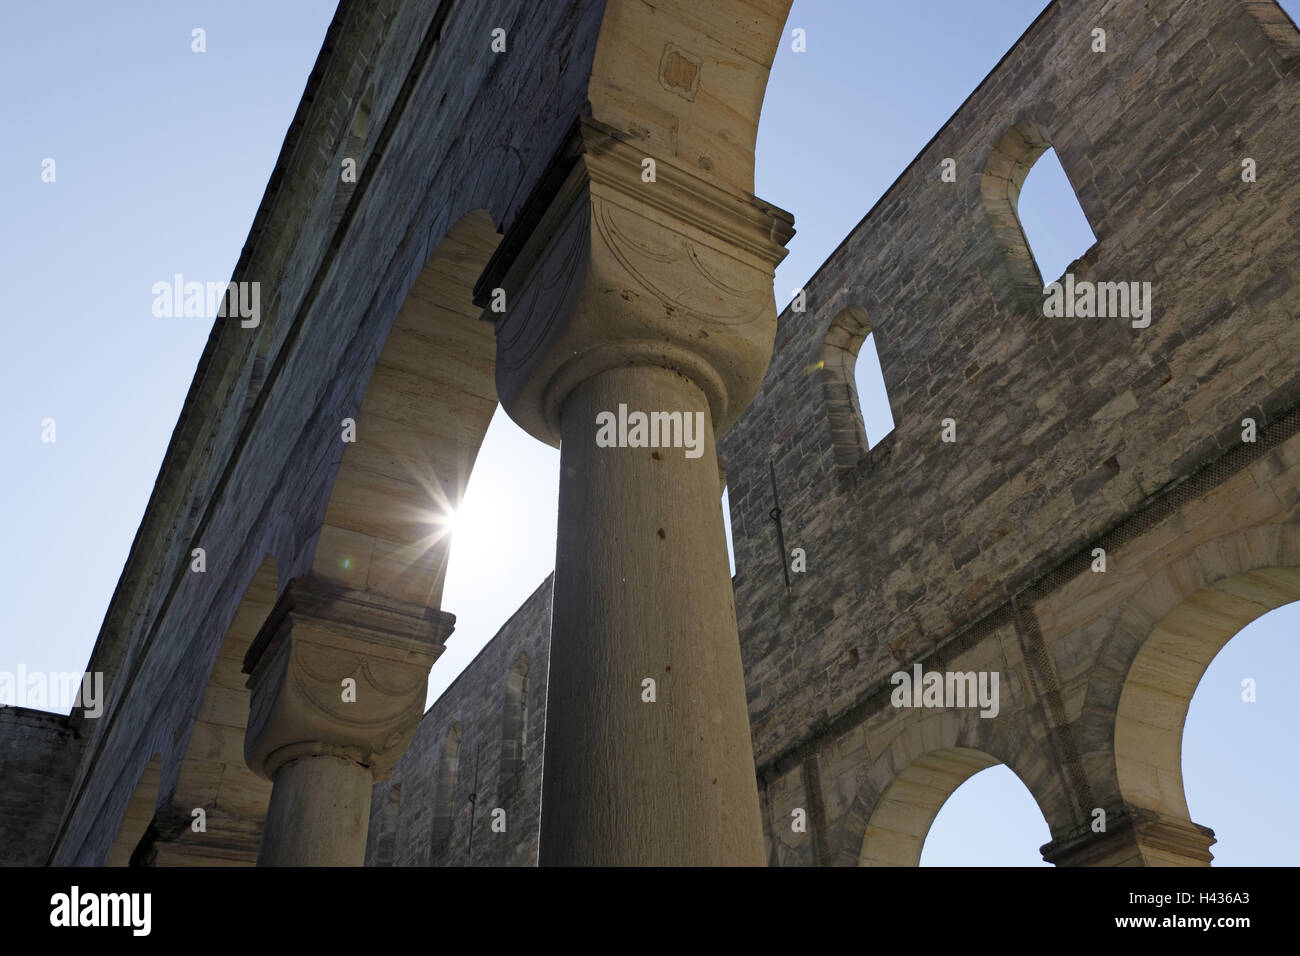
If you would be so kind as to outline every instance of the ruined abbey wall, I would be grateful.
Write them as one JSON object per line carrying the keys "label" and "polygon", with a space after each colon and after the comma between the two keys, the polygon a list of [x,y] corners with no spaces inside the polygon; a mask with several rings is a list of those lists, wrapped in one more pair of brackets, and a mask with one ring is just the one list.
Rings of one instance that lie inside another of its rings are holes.
{"label": "ruined abbey wall", "polygon": [[[1053,4],[808,284],[808,312],[782,314],[776,354],[762,392],[740,424],[722,440],[734,515],[740,608],[758,759],[763,765],[873,687],[901,661],[921,657],[1086,548],[1139,507],[1239,445],[1244,415],[1270,426],[1300,398],[1296,368],[1300,193],[1292,138],[1300,113],[1296,76],[1240,3],[1111,3],[1100,15],[1083,5]],[[1099,240],[1070,270],[1077,279],[1152,281],[1156,315],[1147,329],[1121,319],[1046,319],[1038,276],[1025,268],[1024,238],[1000,222],[986,180],[1009,131],[1025,123],[1055,148]],[[837,464],[823,387],[805,368],[820,359],[826,337],[854,306],[863,311],[874,335],[897,428],[851,467]],[[787,543],[808,550],[810,571],[785,594],[771,528],[767,460],[775,461]],[[1091,52],[1090,29],[1106,23],[1109,52]],[[1241,160],[1251,156],[1265,172],[1256,183],[1243,183]],[[955,158],[957,183],[941,182],[940,163]],[[956,420],[956,442],[940,441],[944,418]]]}
{"label": "ruined abbey wall", "polygon": [[[1156,2],[1053,5],[1041,16],[807,285],[807,311],[782,313],[773,361],[758,398],[720,444],[730,492],[737,570],[735,584],[755,749],[774,864],[867,863],[921,849],[891,832],[869,853],[863,839],[891,784],[918,768],[936,778],[929,815],[968,774],[1003,760],[1026,781],[1053,829],[1049,858],[1076,859],[1094,807],[1105,807],[1122,825],[1175,815],[1164,794],[1121,783],[1115,754],[1116,708],[1131,665],[1154,623],[1198,590],[1254,569],[1296,564],[1300,469],[1298,398],[1300,189],[1293,133],[1300,124],[1295,30],[1268,4]],[[1155,309],[1148,328],[1124,318],[1045,318],[1039,275],[1014,215],[1014,197],[1029,167],[1046,146],[1055,148],[1099,240],[1069,269],[1077,282],[1150,281]],[[919,663],[927,670],[996,670],[1002,678],[999,717],[892,708],[888,678]],[[852,361],[868,330],[874,333],[897,428],[868,453],[853,398]],[[420,737],[434,742],[452,719],[465,720],[466,681],[479,686],[485,726],[498,719],[505,649],[429,711]],[[775,465],[787,549],[804,548],[808,567],[786,589],[773,521],[769,461]],[[1206,833],[1183,819],[1143,854],[1148,862],[1169,862],[1160,853],[1202,854]],[[1238,597],[1254,615],[1300,595],[1282,580]],[[497,639],[523,642],[528,614],[512,620]],[[412,799],[410,759],[399,769],[404,804]],[[1096,546],[1108,551],[1107,573],[1092,573]],[[1107,52],[1092,50],[1097,25],[1107,30]],[[790,828],[796,808],[812,817],[805,831]],[[1257,442],[1242,442],[1246,417],[1258,424]],[[942,442],[943,419],[955,420],[955,442]],[[1258,181],[1242,181],[1245,159],[1254,159]],[[955,183],[940,176],[948,158],[955,160]]]}
{"label": "ruined abbey wall", "polygon": [[67,793],[78,749],[65,716],[21,707],[0,707],[0,818],[0,847],[5,848],[0,862],[6,865],[42,865],[45,861],[45,852],[56,831],[61,806],[58,800],[33,799],[43,793]]}
{"label": "ruined abbey wall", "polygon": [[[736,585],[759,773],[771,781],[880,707],[883,682],[897,669],[943,659],[955,643],[995,645],[1018,603],[1031,615],[1050,574],[1074,576],[1094,547],[1192,476],[1241,446],[1243,416],[1285,437],[1300,387],[1296,368],[1300,195],[1293,135],[1300,117],[1295,49],[1274,44],[1244,4],[1159,3],[1051,6],[808,284],[808,312],[782,314],[777,352],[761,395],[722,444],[731,490],[738,576]],[[1070,270],[1078,280],[1152,281],[1156,311],[1148,329],[1121,319],[1046,319],[1040,285],[1015,222],[1005,219],[1007,164],[1023,164],[1034,137],[1054,146],[1099,240]],[[829,430],[828,399],[840,397],[803,370],[820,359],[828,337],[862,315],[874,333],[897,429],[848,466],[836,455],[846,438]],[[810,570],[785,592],[770,519],[769,460],[775,461],[787,543],[807,550]],[[1073,642],[1051,649],[1042,680],[1082,679],[1100,650]],[[1241,180],[1246,157],[1268,172],[1252,184]],[[1091,29],[1105,25],[1109,51],[1092,52]],[[941,181],[941,161],[956,159],[957,183]],[[945,418],[956,420],[956,442],[940,441]],[[1017,635],[1029,654],[1042,655],[1041,639]],[[1297,498],[1291,490],[1275,506],[1289,516]]]}
{"label": "ruined abbey wall", "polygon": [[549,575],[427,712],[410,747],[390,779],[374,787],[366,865],[428,866],[532,866],[537,857],[550,627],[552,581]]}
{"label": "ruined abbey wall", "polygon": [[[781,313],[771,365],[756,400],[719,444],[730,494],[737,573],[734,584],[759,785],[772,864],[914,863],[937,807],[970,773],[1002,761],[1024,780],[1052,828],[1046,857],[1060,863],[1207,862],[1213,822],[1188,819],[1176,746],[1186,702],[1214,651],[1253,616],[1300,596],[1300,376],[1297,372],[1300,250],[1300,36],[1273,3],[1248,0],[1057,1],[1047,9],[806,286],[806,309]],[[0,765],[25,793],[3,825],[31,827],[32,840],[3,843],[7,862],[116,862],[153,841],[157,862],[195,857],[250,864],[257,850],[266,796],[243,766],[248,699],[240,662],[288,582],[319,573],[322,554],[368,586],[394,556],[321,540],[343,455],[338,424],[359,409],[407,300],[439,298],[441,273],[477,278],[491,249],[453,228],[469,220],[509,233],[584,105],[602,3],[410,4],[341,4],[234,277],[274,289],[258,328],[217,322],[92,660],[109,697],[102,718],[50,718],[0,710]],[[426,715],[391,779],[375,786],[366,859],[370,865],[532,864],[536,857],[551,607],[548,579]],[[1075,282],[1151,282],[1152,319],[1045,317],[1042,283],[1014,215],[1023,175],[1047,146],[1055,148],[1099,240],[1069,270]],[[999,714],[893,707],[890,676],[914,668],[999,673]],[[873,331],[897,428],[868,452],[854,399],[853,357]],[[348,505],[361,514],[389,498],[401,456],[381,441],[363,448],[372,481]],[[530,40],[508,70],[478,42],[499,24]],[[195,846],[161,830],[207,806],[214,829]],[[357,152],[367,173],[353,189],[338,184],[338,162]],[[775,468],[787,553],[778,550],[769,469]],[[808,559],[787,588],[780,565],[796,547]],[[391,407],[424,408],[413,389],[384,396]],[[192,548],[203,547],[208,572],[191,573]],[[1098,808],[1113,821],[1104,834],[1088,827]],[[674,126],[659,116],[645,143]]]}

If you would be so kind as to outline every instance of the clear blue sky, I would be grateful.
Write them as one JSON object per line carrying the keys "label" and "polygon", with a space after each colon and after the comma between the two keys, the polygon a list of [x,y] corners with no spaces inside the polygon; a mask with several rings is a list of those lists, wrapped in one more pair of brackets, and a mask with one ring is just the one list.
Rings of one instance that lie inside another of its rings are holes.
{"label": "clear blue sky", "polygon": [[[230,276],[333,11],[329,0],[131,0],[118,4],[51,1],[10,7],[0,42],[0,74],[9,92],[9,135],[0,156],[9,226],[0,239],[0,266],[8,295],[0,369],[5,461],[0,476],[5,542],[0,558],[0,671],[84,669],[210,328],[205,320],[153,317],[151,285],[180,271],[188,278],[223,281]],[[807,53],[796,54],[784,43],[775,64],[758,140],[756,193],[794,213],[799,231],[775,282],[778,306],[805,282],[1041,10],[1044,0],[888,2],[878,0],[796,0],[787,29],[807,30]],[[1296,605],[1263,618],[1221,652],[1200,687],[1187,723],[1184,770],[1193,819],[1217,829],[1221,863],[1295,863],[1300,857],[1294,808],[1296,748],[1282,701],[1297,699]],[[558,454],[524,436],[498,411],[470,484],[449,568],[444,607],[459,616],[457,632],[430,680],[431,696],[445,686],[553,567]],[[973,777],[944,807],[926,844],[924,863],[1035,863],[1048,829],[1024,787],[1003,767]],[[1022,213],[1046,278],[1053,279],[1088,242],[1063,195],[1060,174],[1042,164],[1027,183]],[[858,371],[869,438],[877,442],[892,423],[870,345]],[[1259,703],[1243,705],[1238,688],[1243,675],[1260,680]],[[191,53],[191,29],[206,30],[207,53]],[[56,160],[56,182],[40,181],[44,158]],[[40,441],[45,418],[56,421],[56,442]]]}

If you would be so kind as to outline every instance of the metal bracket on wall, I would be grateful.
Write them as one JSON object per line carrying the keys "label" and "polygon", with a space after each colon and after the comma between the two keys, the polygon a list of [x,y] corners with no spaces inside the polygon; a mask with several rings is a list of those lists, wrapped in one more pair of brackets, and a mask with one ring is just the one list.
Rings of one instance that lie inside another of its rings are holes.
{"label": "metal bracket on wall", "polygon": [[779,505],[779,499],[774,466],[774,462],[770,460],[769,465],[774,507],[769,511],[769,517],[775,522],[783,574],[786,588],[790,588],[790,582],[781,517],[782,512]]}

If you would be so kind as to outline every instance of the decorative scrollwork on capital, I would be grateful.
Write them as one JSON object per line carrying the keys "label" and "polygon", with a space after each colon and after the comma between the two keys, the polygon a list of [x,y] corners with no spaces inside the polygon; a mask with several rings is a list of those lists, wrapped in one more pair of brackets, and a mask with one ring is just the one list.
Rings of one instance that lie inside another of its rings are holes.
{"label": "decorative scrollwork on capital", "polygon": [[405,749],[423,713],[428,673],[450,631],[450,615],[361,592],[351,591],[310,576],[291,582],[248,652],[244,669],[250,676],[251,707],[245,742],[245,759],[253,771],[270,780],[281,765],[298,757],[328,754],[343,757],[371,768],[379,780],[387,776]]}
{"label": "decorative scrollwork on capital", "polygon": [[560,172],[546,178],[550,192],[529,197],[524,215],[501,245],[479,285],[501,285],[510,303],[497,325],[497,386],[500,399],[516,422],[540,440],[559,445],[559,416],[569,392],[584,380],[614,368],[654,364],[690,378],[706,396],[717,431],[725,430],[755,394],[769,362],[776,329],[773,271],[792,232],[789,214],[661,160],[657,178],[643,180],[641,150],[588,118],[555,163]]}

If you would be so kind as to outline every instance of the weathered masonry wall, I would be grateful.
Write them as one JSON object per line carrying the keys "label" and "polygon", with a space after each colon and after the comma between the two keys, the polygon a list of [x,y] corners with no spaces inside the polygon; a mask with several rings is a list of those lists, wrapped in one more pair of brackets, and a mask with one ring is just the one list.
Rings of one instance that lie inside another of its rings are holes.
{"label": "weathered masonry wall", "polygon": [[[1104,789],[1087,754],[1109,750],[1109,740],[1068,739],[1089,670],[1106,664],[1097,632],[1052,647],[1047,620],[1012,628],[1013,611],[1034,616],[1047,588],[1072,580],[1082,558],[1114,532],[1126,543],[1172,500],[1189,514],[1164,515],[1155,534],[1171,549],[1201,540],[1178,488],[1206,470],[1241,497],[1220,498],[1214,529],[1229,533],[1253,523],[1295,519],[1296,493],[1287,438],[1300,385],[1295,359],[1300,341],[1300,158],[1293,147],[1300,120],[1297,44],[1266,35],[1252,3],[1170,2],[1053,5],[1043,14],[817,274],[807,289],[808,311],[782,314],[776,353],[760,396],[721,443],[730,487],[737,570],[736,590],[759,775],[768,783],[774,819],[788,810],[781,788],[791,768],[822,760],[876,713],[892,671],[951,661],[957,653],[1011,670],[1023,654],[1042,670],[1010,681],[1014,699],[1050,700],[1047,728],[992,729],[1015,718],[980,721],[980,735],[1000,734],[1000,760],[1025,751],[1035,737],[1058,790]],[[1070,270],[1078,281],[1150,281],[1154,287],[1155,319],[1143,330],[1124,319],[1046,319],[1041,288],[1007,197],[1046,144],[1055,148],[1099,240]],[[873,330],[897,429],[868,454],[829,424],[837,392],[808,370],[837,338],[857,344]],[[841,815],[892,737],[884,727],[870,752],[821,775],[823,817]],[[787,547],[807,550],[808,571],[784,589],[770,510],[769,461],[775,462]],[[1221,464],[1240,450],[1244,417],[1253,417],[1278,451],[1242,472]],[[1044,807],[1055,838],[1081,821],[1077,798],[1065,793],[1058,814]],[[836,845],[825,829],[821,860],[858,848]],[[1093,53],[1091,30],[1106,28],[1109,52]],[[941,181],[941,161],[956,159],[957,183]],[[941,442],[942,421],[956,420],[956,442]],[[1241,180],[1246,158],[1256,161],[1258,182]],[[1165,562],[1175,552],[1147,549],[1143,560]]]}
{"label": "weathered masonry wall", "polygon": [[[1052,829],[1048,857],[1065,862],[1180,862],[1207,860],[1208,832],[1187,819],[1177,767],[1153,752],[1145,768],[1123,771],[1123,697],[1155,627],[1193,605],[1225,641],[1245,619],[1300,595],[1284,571],[1297,566],[1294,337],[1295,171],[1286,136],[1295,127],[1294,42],[1259,7],[1223,4],[1105,8],[1110,59],[1094,60],[1088,15],[1054,6],[1043,16],[809,286],[809,313],[786,313],[765,391],[725,443],[739,566],[737,591],[773,863],[913,862],[938,804],[971,773],[1001,759],[1029,785]],[[1101,239],[1071,270],[1078,280],[1151,281],[1156,288],[1156,320],[1145,330],[1118,319],[1048,323],[1041,314],[1041,285],[1014,220],[1013,193],[1039,150],[1055,146]],[[833,346],[854,352],[868,329],[875,329],[899,430],[869,456],[837,427],[838,393],[806,371]],[[918,662],[928,669],[995,670],[1003,676],[1001,714],[991,721],[967,712],[895,711],[882,689],[890,672]],[[806,548],[812,568],[786,595],[776,565],[766,480],[769,459],[776,462],[790,546]],[[453,711],[482,700],[480,722],[500,714],[493,694],[461,692],[431,710],[420,739],[446,739]],[[1088,842],[1090,813],[1100,806],[1130,844],[1097,848]],[[437,805],[436,782],[412,775],[402,798]],[[1239,178],[1244,157],[1272,172],[1253,184]],[[938,162],[950,155],[966,176],[942,184]],[[1110,552],[1106,576],[1089,573],[1095,544]],[[943,417],[959,423],[956,444],[938,442]],[[1243,416],[1259,424],[1257,443],[1241,442]],[[796,807],[811,817],[807,834],[788,827]],[[417,861],[421,838],[398,838]],[[899,810],[898,785],[916,795]]]}
{"label": "weathered masonry wall", "polygon": [[427,712],[410,747],[389,780],[374,787],[366,865],[428,866],[532,866],[537,857],[551,606],[551,580],[545,580]]}
{"label": "weathered masonry wall", "polygon": [[[1300,596],[1294,581],[1275,569],[1300,567],[1300,438],[1296,434],[1298,160],[1290,144],[1298,124],[1297,67],[1282,34],[1237,2],[1050,7],[807,286],[808,312],[785,312],[763,392],[722,443],[731,495],[739,612],[771,863],[785,865],[914,862],[937,807],[968,775],[1002,760],[1026,782],[1053,830],[1049,857],[1064,862],[1183,862],[1203,856],[1207,834],[1187,819],[1176,761],[1127,781],[1115,753],[1121,694],[1154,625],[1189,602],[1223,642],[1250,616]],[[1146,330],[1124,319],[1045,319],[1039,278],[1015,222],[994,202],[1046,144],[1055,147],[1100,239],[1071,269],[1077,279],[1152,281],[1156,314]],[[401,768],[402,820],[422,821],[434,802],[440,748],[452,724],[494,727],[507,660],[523,639],[544,658],[550,619],[532,613],[537,594],[434,707]],[[838,348],[851,360],[868,331],[875,332],[897,429],[868,454],[841,414],[846,397],[836,369],[808,370]],[[972,710],[900,710],[890,706],[888,675],[921,662],[925,670],[999,671],[1000,715],[986,720]],[[427,823],[397,824],[398,861],[463,863],[467,800],[460,793],[457,854],[427,855]],[[776,466],[788,549],[805,548],[809,567],[785,590],[770,515],[769,460]],[[1157,833],[1139,848],[1089,849],[1092,808],[1106,808],[1113,833]],[[1091,52],[1093,25],[1108,29],[1108,54]],[[940,160],[957,160],[958,183],[940,181]],[[1242,158],[1255,158],[1260,181],[1241,182]],[[957,442],[940,443],[941,419],[956,419]],[[1108,551],[1107,573],[1091,573],[1095,546]],[[1256,443],[1242,443],[1242,417],[1260,425]],[[1234,591],[1230,609],[1205,598],[1217,588]],[[794,809],[807,812],[806,831],[790,827]],[[1213,651],[1188,637],[1188,659]],[[387,787],[379,786],[374,803],[377,824]]]}
{"label": "weathered masonry wall", "polygon": [[[1055,4],[1048,8],[808,284],[807,311],[782,314],[772,362],[758,398],[723,440],[738,574],[734,585],[771,863],[914,863],[937,806],[969,773],[1002,760],[1030,787],[1052,830],[1046,857],[1062,863],[1208,862],[1212,833],[1187,817],[1176,746],[1183,708],[1211,655],[1250,617],[1300,596],[1300,376],[1297,371],[1300,258],[1300,35],[1274,4],[1252,0],[1161,0]],[[0,711],[0,759],[19,796],[1,825],[13,862],[91,864],[128,859],[149,824],[188,819],[192,795],[216,786],[225,862],[252,862],[266,794],[241,776],[246,698],[239,662],[287,583],[313,573],[340,459],[339,421],[357,412],[400,309],[479,273],[496,230],[512,227],[586,101],[602,3],[341,3],[233,279],[265,283],[259,327],[217,322],[88,669],[105,673],[106,713],[95,721]],[[366,861],[374,865],[529,864],[536,859],[550,613],[548,579],[427,714],[393,777],[375,788]],[[1019,185],[1047,145],[1055,148],[1099,240],[1070,270],[1077,282],[1151,282],[1156,310],[1148,328],[1124,318],[1046,319],[1039,277],[1014,216]],[[997,671],[1002,677],[1000,713],[892,708],[888,676],[919,663],[924,669]],[[897,429],[866,453],[845,373],[868,330],[875,334]],[[770,463],[777,473],[787,548],[805,550],[808,568],[785,587],[771,518]],[[530,41],[509,61],[491,56],[482,40],[498,25]],[[358,152],[364,174],[354,189],[338,184],[339,159]],[[194,848],[158,839],[157,861],[194,860]],[[1113,820],[1105,840],[1088,836],[1095,808]],[[191,549],[202,546],[208,572],[190,573]],[[381,481],[356,508],[389,498]],[[1107,572],[1092,573],[1095,547],[1107,551]],[[790,828],[793,811],[807,812],[807,832]],[[943,160],[955,161],[956,183],[940,178]],[[1107,51],[1093,52],[1096,27],[1106,30]],[[945,418],[955,423],[955,442],[940,441]],[[434,303],[465,320],[467,304]]]}
{"label": "weathered masonry wall", "polygon": [[79,747],[65,716],[19,707],[0,707],[0,865],[41,865],[58,823],[59,812],[68,791]]}
{"label": "weathered masonry wall", "polygon": [[[1149,864],[1184,863],[1202,852],[1183,797],[1178,739],[1190,696],[1214,653],[1244,624],[1277,606],[1300,598],[1300,438],[1295,434],[1300,418],[1294,411],[1279,421],[1279,431],[1241,449],[1136,513],[1096,541],[1107,550],[1107,573],[1092,573],[1090,552],[1082,551],[1021,594],[1015,606],[1003,605],[918,660],[926,671],[997,672],[1001,675],[1000,713],[985,720],[974,710],[894,708],[883,677],[875,689],[841,711],[825,714],[817,731],[762,766],[772,861],[784,865],[916,862],[929,823],[946,797],[971,774],[995,763],[1005,762],[1029,788],[1051,828],[1053,843],[1044,849],[1049,859],[1090,863],[1089,853],[1113,863],[1138,861],[1138,851],[1091,851],[1093,808],[1106,810],[1110,831],[1161,823],[1168,846],[1144,847],[1140,858]],[[1171,728],[1173,746],[1162,751],[1144,746],[1138,772],[1121,764],[1127,734],[1121,696],[1136,692],[1159,695],[1146,720]],[[1164,637],[1174,648],[1154,669],[1139,667],[1136,656]],[[897,804],[903,797],[889,788],[901,784],[910,800],[928,809],[919,828]],[[808,812],[807,831],[797,833],[790,825],[796,807]],[[863,646],[851,635],[844,639],[848,649]],[[911,671],[913,659],[890,666]],[[1164,623],[1182,613],[1180,627]]]}

